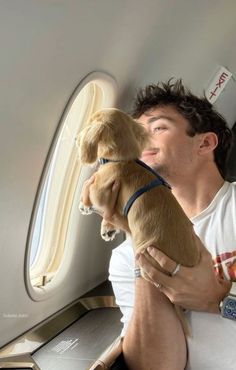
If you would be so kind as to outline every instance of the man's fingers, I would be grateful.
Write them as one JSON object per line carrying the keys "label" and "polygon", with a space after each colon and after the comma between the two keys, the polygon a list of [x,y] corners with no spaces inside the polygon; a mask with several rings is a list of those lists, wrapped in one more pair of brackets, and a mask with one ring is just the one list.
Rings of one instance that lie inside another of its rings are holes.
{"label": "man's fingers", "polygon": [[172,285],[171,279],[173,279],[173,278],[161,272],[151,265],[151,263],[141,254],[140,254],[138,259],[138,263],[143,270],[150,278],[153,282],[160,284],[164,287],[166,286],[169,287]]}
{"label": "man's fingers", "polygon": [[159,250],[156,248],[151,246],[147,248],[147,250],[151,257],[155,259],[164,270],[171,275],[175,270],[177,265],[177,263],[173,260],[167,256]]}

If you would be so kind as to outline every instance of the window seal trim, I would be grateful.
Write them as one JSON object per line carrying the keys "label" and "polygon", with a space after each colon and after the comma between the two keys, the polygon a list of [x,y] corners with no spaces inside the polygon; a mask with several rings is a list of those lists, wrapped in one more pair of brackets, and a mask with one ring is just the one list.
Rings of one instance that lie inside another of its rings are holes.
{"label": "window seal trim", "polygon": [[[58,270],[64,276],[57,276],[60,274],[56,274],[52,281],[49,285],[42,286],[37,288],[32,285],[30,275],[30,255],[33,232],[36,220],[36,216],[44,186],[56,146],[62,130],[63,128],[63,124],[75,100],[80,92],[88,83],[93,82],[99,85],[106,85],[107,94],[111,103],[112,100],[112,105],[115,106],[117,97],[118,85],[114,77],[108,73],[100,71],[94,71],[89,73],[81,80],[72,93],[65,106],[54,134],[52,140],[45,162],[36,193],[34,203],[32,208],[30,221],[27,236],[24,269],[24,278],[26,290],[30,298],[34,301],[40,301],[45,300],[55,294],[61,287],[68,269],[61,269],[61,265]],[[104,107],[106,107],[107,102],[105,99],[104,103]]]}

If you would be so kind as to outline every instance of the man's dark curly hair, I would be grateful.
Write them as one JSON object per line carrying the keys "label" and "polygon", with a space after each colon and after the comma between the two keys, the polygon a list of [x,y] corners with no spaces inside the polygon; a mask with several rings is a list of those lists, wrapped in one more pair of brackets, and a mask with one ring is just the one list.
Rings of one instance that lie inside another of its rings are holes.
{"label": "man's dark curly hair", "polygon": [[216,111],[210,102],[204,97],[200,98],[194,95],[182,84],[181,78],[172,84],[172,78],[166,83],[160,83],[149,85],[144,88],[139,90],[135,99],[132,113],[131,113],[134,118],[139,118],[144,113],[159,106],[163,106],[172,105],[189,123],[189,127],[187,130],[187,134],[193,137],[196,133],[214,132],[218,138],[218,144],[214,151],[214,160],[219,171],[224,179],[226,175],[226,165],[232,143],[232,131],[228,128],[226,120]]}

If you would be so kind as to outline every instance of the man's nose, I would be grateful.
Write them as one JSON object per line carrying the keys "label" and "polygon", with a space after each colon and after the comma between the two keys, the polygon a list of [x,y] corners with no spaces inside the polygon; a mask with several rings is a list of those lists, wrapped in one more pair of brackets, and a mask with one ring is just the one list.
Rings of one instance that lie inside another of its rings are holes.
{"label": "man's nose", "polygon": [[156,138],[154,138],[154,136],[150,131],[150,137],[149,142],[152,147],[155,147],[157,142]]}

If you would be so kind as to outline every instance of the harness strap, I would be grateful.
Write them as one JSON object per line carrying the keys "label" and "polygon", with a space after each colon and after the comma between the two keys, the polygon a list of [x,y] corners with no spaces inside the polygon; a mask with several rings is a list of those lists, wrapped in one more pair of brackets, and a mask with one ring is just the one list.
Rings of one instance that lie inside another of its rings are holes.
{"label": "harness strap", "polygon": [[103,165],[111,161],[105,158],[99,158],[98,160],[99,164]]}
{"label": "harness strap", "polygon": [[129,211],[135,200],[144,193],[148,191],[157,186],[162,185],[163,185],[163,182],[160,181],[159,178],[157,178],[153,180],[152,181],[136,191],[129,199],[126,204],[123,210],[123,214],[127,217]]}
{"label": "harness strap", "polygon": [[[156,176],[156,178],[136,191],[129,199],[124,207],[123,212],[126,217],[127,217],[129,211],[132,205],[136,199],[144,193],[159,185],[163,185],[171,189],[170,185],[158,174],[151,168],[139,159],[136,159],[135,162],[143,167],[150,172]],[[101,164],[105,164],[109,162],[117,162],[104,158],[99,158],[99,163]]]}
{"label": "harness strap", "polygon": [[138,159],[136,159],[135,162],[140,165],[146,169],[150,172],[154,174],[158,179],[159,177],[160,183],[161,181],[163,186],[164,185],[171,189],[170,185],[156,172],[150,167],[142,161]]}
{"label": "harness strap", "polygon": [[99,158],[98,160],[99,164],[103,165],[110,162],[122,162],[118,160],[114,160],[103,158]]}

